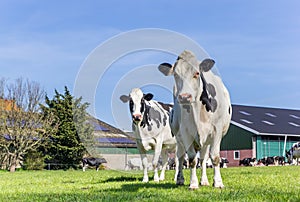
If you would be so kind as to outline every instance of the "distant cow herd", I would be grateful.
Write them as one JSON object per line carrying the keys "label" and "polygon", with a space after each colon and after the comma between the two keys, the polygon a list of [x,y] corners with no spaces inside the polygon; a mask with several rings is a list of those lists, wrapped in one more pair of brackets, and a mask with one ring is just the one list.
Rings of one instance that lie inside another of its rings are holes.
{"label": "distant cow herd", "polygon": [[277,156],[267,157],[259,159],[253,158],[245,158],[241,160],[240,159],[239,165],[242,166],[274,166],[293,165],[297,165],[299,164],[300,154],[300,142],[295,142],[297,143],[294,143],[290,149],[291,150],[286,151],[286,156]]}
{"label": "distant cow herd", "polygon": [[[229,127],[232,114],[231,102],[229,94],[219,75],[217,75],[212,71],[215,61],[211,59],[206,59],[199,61],[191,51],[184,50],[173,64],[163,63],[158,66],[159,71],[166,76],[172,76],[174,80],[173,97],[173,105],[166,104],[153,100],[153,94],[149,93],[143,93],[141,89],[137,88],[133,88],[128,95],[119,96],[121,101],[129,104],[129,109],[132,122],[132,130],[136,139],[137,147],[140,153],[140,158],[131,158],[127,163],[127,169],[139,169],[143,170],[143,182],[149,182],[148,171],[152,168],[154,171],[154,181],[158,182],[165,179],[165,169],[175,169],[175,175],[174,179],[177,185],[184,185],[183,168],[190,167],[190,189],[197,189],[200,185],[208,187],[209,183],[206,172],[206,168],[210,167],[214,169],[213,187],[224,188],[220,168],[227,167],[228,159],[220,157],[220,148],[221,140],[227,132]],[[240,161],[240,165],[248,166],[265,165],[285,165],[284,157],[275,157],[269,157],[258,160],[251,158],[246,158]],[[300,144],[295,144],[286,154],[289,161],[300,158]],[[93,166],[98,170],[100,165],[107,161],[104,159],[93,159],[83,159],[83,163],[84,171],[86,165]],[[153,149],[154,153],[152,163],[148,163],[146,152]],[[199,184],[196,169],[201,167],[201,175]],[[168,158],[168,153],[175,153],[175,158]],[[161,168],[161,172],[158,176],[158,168]]]}
{"label": "distant cow herd", "polygon": [[240,159],[239,165],[242,166],[267,166],[276,165],[274,166],[284,165],[286,164],[284,156],[275,156],[271,157],[267,157],[260,159],[257,160],[256,158],[245,158],[241,160]]}

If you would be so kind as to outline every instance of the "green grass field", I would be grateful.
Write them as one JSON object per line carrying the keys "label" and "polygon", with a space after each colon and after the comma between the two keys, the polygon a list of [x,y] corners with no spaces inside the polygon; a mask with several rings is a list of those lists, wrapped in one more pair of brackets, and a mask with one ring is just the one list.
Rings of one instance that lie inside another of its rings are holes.
{"label": "green grass field", "polygon": [[[0,171],[0,201],[110,201],[114,202],[119,201],[210,201],[300,201],[300,166],[287,166],[283,167],[244,167],[221,169],[225,189],[218,189],[211,186],[207,187],[201,187],[197,190],[192,191],[188,189],[189,179],[189,170],[185,170],[185,174],[186,182],[184,186],[176,186],[173,180],[174,171],[167,171],[165,182],[156,183],[152,182],[146,183],[141,183],[142,175],[141,171],[127,172],[108,170],[101,170],[97,172],[94,170],[89,170],[85,172],[79,171],[18,171],[14,173],[10,173],[5,171]],[[212,185],[213,170],[208,168],[208,176]],[[200,169],[197,174],[200,176]],[[151,177],[154,174],[150,173]]]}

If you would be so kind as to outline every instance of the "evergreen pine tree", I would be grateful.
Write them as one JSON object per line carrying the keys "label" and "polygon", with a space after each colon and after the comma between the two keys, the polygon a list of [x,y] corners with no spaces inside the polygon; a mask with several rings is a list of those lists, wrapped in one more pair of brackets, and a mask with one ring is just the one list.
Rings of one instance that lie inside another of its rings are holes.
{"label": "evergreen pine tree", "polygon": [[47,163],[52,164],[50,169],[60,169],[77,168],[77,166],[80,162],[83,156],[87,151],[84,144],[88,143],[91,144],[93,143],[93,129],[92,125],[88,121],[88,115],[86,111],[88,103],[81,104],[82,98],[74,98],[66,86],[65,89],[64,94],[60,94],[56,89],[55,94],[53,99],[51,100],[46,96],[46,106],[42,107],[44,111],[52,112],[56,117],[56,124],[58,121],[58,129],[56,133],[52,136],[49,142],[47,149]]}

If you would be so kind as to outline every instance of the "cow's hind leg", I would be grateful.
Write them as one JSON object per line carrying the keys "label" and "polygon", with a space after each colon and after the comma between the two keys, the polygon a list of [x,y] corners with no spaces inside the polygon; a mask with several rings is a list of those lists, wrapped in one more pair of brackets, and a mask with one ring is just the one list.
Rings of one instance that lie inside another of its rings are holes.
{"label": "cow's hind leg", "polygon": [[221,135],[220,138],[215,139],[212,144],[210,150],[210,154],[214,168],[214,187],[220,188],[224,188],[220,171],[220,154],[219,156],[220,151]]}
{"label": "cow's hind leg", "polygon": [[159,156],[160,156],[162,149],[162,142],[157,142],[157,144],[155,148],[153,159],[154,176],[154,180],[155,182],[159,182],[158,167]]}
{"label": "cow's hind leg", "polygon": [[168,155],[167,157],[167,151],[165,150],[163,150],[161,154],[162,158],[162,168],[159,180],[161,181],[165,179],[165,171],[168,163],[167,159]]}

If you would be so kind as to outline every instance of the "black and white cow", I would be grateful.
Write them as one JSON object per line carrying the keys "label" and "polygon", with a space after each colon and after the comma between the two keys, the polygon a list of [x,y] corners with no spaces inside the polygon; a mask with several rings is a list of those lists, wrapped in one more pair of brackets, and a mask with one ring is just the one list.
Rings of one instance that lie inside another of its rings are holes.
{"label": "black and white cow", "polygon": [[274,165],[275,163],[274,161],[274,157],[264,157],[266,158],[259,159],[259,162],[265,165],[266,166]]}
{"label": "black and white cow", "polygon": [[229,163],[228,159],[223,157],[221,157],[220,166],[220,168],[227,168],[227,163]]}
{"label": "black and white cow", "polygon": [[107,161],[103,158],[84,158],[82,159],[83,167],[83,171],[85,171],[86,167],[91,166],[95,166],[97,171],[98,171],[101,164],[103,163],[107,163]]}
{"label": "black and white cow", "polygon": [[239,161],[239,163],[240,167],[241,165],[246,166],[254,166],[256,163],[256,158],[245,158]]}
{"label": "black and white cow", "polygon": [[272,157],[274,158],[274,163],[276,166],[281,165],[283,165],[281,166],[285,165],[285,157],[283,156],[276,156]]}
{"label": "black and white cow", "polygon": [[[129,107],[132,119],[132,129],[134,133],[136,140],[138,149],[140,153],[144,172],[143,182],[147,182],[149,181],[147,169],[148,167],[148,163],[146,153],[145,151],[154,150],[153,162],[154,176],[154,181],[164,180],[165,176],[165,171],[167,164],[168,152],[176,152],[176,139],[172,136],[170,127],[169,122],[169,112],[164,107],[171,107],[167,105],[163,106],[156,101],[152,100],[153,96],[151,93],[145,94],[138,88],[133,88],[128,96],[123,94],[120,98],[124,103],[129,102]],[[158,174],[158,161],[161,154],[163,165],[162,170],[160,176]]]}
{"label": "black and white cow", "polygon": [[[297,165],[299,164],[300,154],[300,142],[297,142],[293,144],[289,151],[286,151],[286,157],[288,158],[288,162],[291,164],[295,164]],[[296,163],[295,161],[296,159]]]}
{"label": "black and white cow", "polygon": [[200,149],[200,157],[202,168],[201,185],[209,185],[206,170],[206,160],[210,157],[214,166],[214,187],[224,187],[221,176],[219,164],[220,162],[220,145],[222,137],[226,134],[229,127],[232,114],[231,104],[229,94],[220,77],[212,72],[211,69],[215,62],[211,59],[205,59],[202,61],[198,61],[194,54],[189,51],[184,51],[178,57],[174,65],[167,63],[162,63],[158,68],[164,75],[168,76],[173,75],[175,80],[175,84],[173,93],[174,99],[174,106],[171,117],[171,126],[172,132],[176,137],[178,149],[179,169],[176,183],[180,185],[184,184],[184,177],[182,171],[182,165],[184,154],[187,153],[191,170],[190,185],[190,189],[195,189],[199,187],[196,171],[196,162],[197,164],[196,152]]}

